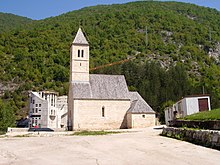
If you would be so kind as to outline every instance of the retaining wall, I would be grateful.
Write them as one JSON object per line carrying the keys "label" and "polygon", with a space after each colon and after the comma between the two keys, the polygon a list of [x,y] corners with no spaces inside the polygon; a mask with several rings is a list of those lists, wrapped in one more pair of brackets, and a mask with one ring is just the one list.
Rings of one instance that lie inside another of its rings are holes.
{"label": "retaining wall", "polygon": [[173,127],[181,127],[196,128],[207,129],[216,130],[220,130],[220,120],[216,120],[204,121],[198,121],[182,120],[173,120],[175,121],[170,121],[169,125]]}
{"label": "retaining wall", "polygon": [[162,135],[165,136],[170,137],[187,141],[197,144],[202,145],[208,147],[214,148],[220,150],[220,131],[208,130],[196,130],[180,128],[166,127],[168,128],[163,128],[163,130]]}

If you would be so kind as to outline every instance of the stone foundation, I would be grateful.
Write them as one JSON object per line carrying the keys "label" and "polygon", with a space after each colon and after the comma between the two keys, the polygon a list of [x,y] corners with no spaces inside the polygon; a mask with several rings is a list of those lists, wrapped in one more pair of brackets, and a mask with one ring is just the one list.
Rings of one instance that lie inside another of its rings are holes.
{"label": "stone foundation", "polygon": [[177,128],[169,127],[167,128],[163,128],[163,131],[161,135],[174,138],[191,142],[197,144],[202,145],[208,147],[214,148],[218,150],[220,150],[220,131],[206,130],[195,130],[191,129]]}

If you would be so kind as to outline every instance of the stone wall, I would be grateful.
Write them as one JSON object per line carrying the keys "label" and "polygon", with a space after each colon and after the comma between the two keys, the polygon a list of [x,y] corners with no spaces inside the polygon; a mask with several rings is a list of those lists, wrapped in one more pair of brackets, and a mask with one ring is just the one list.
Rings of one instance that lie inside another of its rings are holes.
{"label": "stone wall", "polygon": [[7,132],[28,132],[29,128],[16,128],[8,127]]}
{"label": "stone wall", "polygon": [[176,120],[171,122],[170,121],[169,125],[175,127],[181,127],[196,128],[207,129],[216,130],[220,130],[220,120],[203,121],[196,121],[180,120]]}
{"label": "stone wall", "polygon": [[[130,106],[130,100],[74,100],[74,104],[73,125],[73,129],[76,130],[97,130],[114,129],[127,128],[126,113]],[[103,117],[102,110],[103,106],[104,108],[104,115]]]}
{"label": "stone wall", "polygon": [[206,130],[195,130],[189,129],[179,128],[167,127],[169,128],[164,128],[162,133],[161,135],[174,138],[191,142],[197,144],[202,145],[208,147],[214,148],[220,150],[220,131]]}
{"label": "stone wall", "polygon": [[[17,132],[17,133],[20,132],[26,132],[33,131],[36,129],[34,128],[20,128],[8,127],[7,131],[8,133],[12,133]],[[67,130],[64,128],[56,128],[52,129],[48,128],[38,128],[37,130],[41,131],[42,132],[43,131],[48,132],[46,131],[51,131],[52,130],[54,132],[62,132]]]}
{"label": "stone wall", "polygon": [[152,126],[155,126],[155,114],[127,114],[127,127],[130,128],[144,128]]}

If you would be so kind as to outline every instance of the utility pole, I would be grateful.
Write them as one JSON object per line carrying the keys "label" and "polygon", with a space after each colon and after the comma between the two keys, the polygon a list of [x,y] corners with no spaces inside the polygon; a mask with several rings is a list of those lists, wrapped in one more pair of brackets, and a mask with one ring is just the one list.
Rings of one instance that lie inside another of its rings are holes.
{"label": "utility pole", "polygon": [[146,48],[148,45],[148,34],[147,25],[146,28]]}
{"label": "utility pole", "polygon": [[148,44],[148,32],[147,25],[145,29],[139,29],[138,32],[141,33],[145,33],[145,43],[147,48]]}

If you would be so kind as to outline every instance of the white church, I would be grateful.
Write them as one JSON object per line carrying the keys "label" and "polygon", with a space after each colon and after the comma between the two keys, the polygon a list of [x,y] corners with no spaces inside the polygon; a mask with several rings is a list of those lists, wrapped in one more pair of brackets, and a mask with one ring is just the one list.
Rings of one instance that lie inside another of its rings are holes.
{"label": "white church", "polygon": [[109,129],[132,128],[142,128],[156,125],[155,124],[155,113],[152,109],[139,94],[138,92],[129,92],[124,75],[113,75],[93,74],[89,74],[89,44],[80,27],[71,46],[70,55],[70,81],[68,99],[68,119],[67,124],[68,130],[100,130]]}

